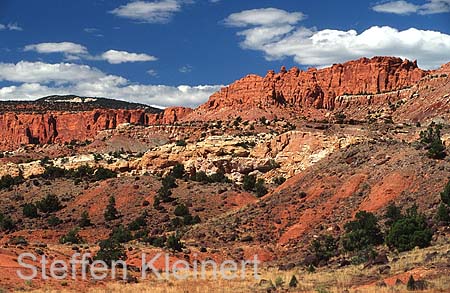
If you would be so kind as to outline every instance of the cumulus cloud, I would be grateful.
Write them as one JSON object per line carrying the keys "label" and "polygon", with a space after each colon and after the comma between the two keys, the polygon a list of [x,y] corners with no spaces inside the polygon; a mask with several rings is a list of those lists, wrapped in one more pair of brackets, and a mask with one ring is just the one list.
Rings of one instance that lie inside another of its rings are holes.
{"label": "cumulus cloud", "polygon": [[137,21],[149,23],[166,23],[170,21],[175,13],[181,10],[181,5],[180,1],[174,0],[162,0],[160,1],[155,1],[151,2],[145,1],[135,1],[119,7],[111,11],[111,13],[119,17],[131,19]]}
{"label": "cumulus cloud", "polygon": [[28,45],[24,47],[24,51],[34,51],[40,53],[46,54],[51,53],[63,53],[67,60],[75,60],[79,59],[98,60],[103,60],[108,62],[111,64],[118,64],[128,62],[142,62],[155,61],[158,59],[155,57],[147,54],[141,53],[133,53],[125,51],[109,50],[105,52],[99,56],[93,56],[89,53],[87,48],[82,45],[70,42],[62,42],[58,43],[44,43],[34,44]]}
{"label": "cumulus cloud", "polygon": [[156,57],[141,53],[140,54],[136,53],[130,53],[125,51],[109,50],[108,50],[101,55],[102,59],[103,59],[112,64],[118,64],[128,62],[137,62],[156,61],[157,59]]}
{"label": "cumulus cloud", "polygon": [[24,51],[34,51],[40,53],[55,53],[72,54],[79,55],[88,54],[87,48],[79,44],[68,42],[51,43],[46,43],[32,44],[24,47]]}
{"label": "cumulus cloud", "polygon": [[203,85],[195,86],[181,85],[176,87],[163,85],[149,85],[133,83],[123,77],[112,75],[108,75],[97,69],[87,66],[67,63],[51,64],[39,62],[30,62],[22,61],[16,64],[10,63],[0,63],[0,81],[19,83],[0,88],[0,100],[33,100],[47,95],[62,94],[74,94],[82,96],[104,97],[142,103],[161,107],[174,106],[184,106],[195,107],[206,101],[211,94],[219,90],[224,85]]}
{"label": "cumulus cloud", "polygon": [[379,4],[372,7],[373,11],[384,13],[389,13],[401,15],[406,15],[416,13],[423,15],[443,13],[447,13],[450,12],[450,0],[427,0],[423,5],[417,5],[413,3],[402,0],[400,1],[392,1],[385,3]]}
{"label": "cumulus cloud", "polygon": [[225,24],[230,26],[241,27],[245,27],[250,25],[271,26],[275,26],[289,24],[295,24],[306,17],[302,12],[295,12],[291,13],[286,11],[274,8],[263,8],[259,9],[246,10],[238,13],[234,13],[229,16],[225,19]]}
{"label": "cumulus cloud", "polygon": [[303,65],[324,66],[342,62],[361,57],[369,57],[379,55],[386,55],[418,60],[419,65],[425,68],[435,68],[444,63],[450,61],[450,35],[435,31],[423,30],[412,28],[401,31],[388,26],[373,26],[361,32],[354,30],[345,31],[330,29],[319,30],[303,27],[296,24],[303,18],[299,17],[287,17],[293,13],[286,12],[282,13],[277,10],[277,14],[283,14],[287,16],[282,20],[278,20],[272,17],[273,12],[269,12],[270,16],[264,15],[265,8],[259,14],[251,10],[233,14],[224,21],[228,23],[243,29],[236,34],[243,39],[240,44],[242,48],[260,51],[264,52],[266,60],[273,60],[291,57],[298,63]]}
{"label": "cumulus cloud", "polygon": [[10,23],[8,24],[0,24],[0,31],[3,30],[17,31],[21,31],[24,29],[21,27],[16,23]]}

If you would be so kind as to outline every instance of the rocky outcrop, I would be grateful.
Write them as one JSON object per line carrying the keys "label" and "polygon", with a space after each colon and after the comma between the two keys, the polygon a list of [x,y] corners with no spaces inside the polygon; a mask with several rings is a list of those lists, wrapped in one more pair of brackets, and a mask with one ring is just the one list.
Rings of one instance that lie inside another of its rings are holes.
{"label": "rocky outcrop", "polygon": [[27,144],[40,144],[63,143],[69,142],[73,140],[83,141],[94,138],[99,131],[116,128],[120,125],[126,123],[140,125],[173,124],[185,115],[190,112],[190,109],[184,108],[169,108],[162,112],[157,114],[149,113],[144,110],[127,110],[105,109],[98,109],[90,111],[72,112],[66,112],[54,111],[43,113],[21,113],[7,112],[0,115],[0,150],[11,150]]}
{"label": "rocky outcrop", "polygon": [[224,112],[226,108],[243,109],[259,109],[279,107],[291,107],[299,109],[310,108],[332,110],[344,107],[348,100],[340,98],[344,96],[361,95],[361,100],[357,104],[373,102],[366,96],[370,94],[374,95],[396,91],[410,87],[419,81],[427,72],[418,68],[417,63],[393,57],[375,57],[371,59],[364,58],[342,64],[336,64],[330,67],[322,69],[311,68],[304,72],[295,67],[288,70],[283,66],[278,74],[270,70],[265,77],[254,75],[249,75],[212,95],[208,101],[197,109],[197,117],[208,116],[212,112]]}

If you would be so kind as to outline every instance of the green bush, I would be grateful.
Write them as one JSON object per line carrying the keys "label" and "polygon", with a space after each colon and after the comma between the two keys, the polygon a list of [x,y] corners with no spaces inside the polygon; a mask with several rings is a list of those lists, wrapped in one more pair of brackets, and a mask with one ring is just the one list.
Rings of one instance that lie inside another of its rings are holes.
{"label": "green bush", "polygon": [[292,288],[297,288],[298,284],[298,281],[295,275],[293,275],[289,283],[289,287]]}
{"label": "green bush", "polygon": [[244,190],[249,191],[253,191],[255,187],[256,181],[256,176],[252,175],[245,175],[243,179],[243,186]]}
{"label": "green bush", "polygon": [[383,243],[383,237],[380,229],[378,223],[378,221],[375,215],[369,212],[361,211],[356,214],[356,220],[346,223],[344,226],[346,233],[343,237],[343,246],[345,250],[350,251],[358,251],[366,249],[372,246],[375,246]]}
{"label": "green bush", "polygon": [[79,226],[83,228],[86,227],[92,226],[91,219],[90,221],[89,215],[87,211],[83,211],[81,215]]}
{"label": "green bush", "polygon": [[450,206],[450,180],[445,187],[443,192],[441,194],[441,201],[448,206]]}
{"label": "green bush", "polygon": [[386,237],[386,243],[389,247],[394,248],[401,252],[410,250],[417,246],[421,248],[429,246],[433,234],[427,225],[425,216],[417,212],[417,207],[415,206],[408,210],[406,215],[392,225]]}
{"label": "green bush", "polygon": [[3,215],[4,214],[0,213],[0,231],[4,232],[6,231],[10,231],[14,230],[16,226],[14,222],[11,217]]}
{"label": "green bush", "polygon": [[183,147],[187,145],[186,141],[184,140],[177,140],[176,142],[176,146],[178,146]]}
{"label": "green bush", "polygon": [[62,244],[80,244],[84,242],[82,238],[78,235],[79,229],[77,228],[70,230],[67,234],[61,237],[59,242]]}
{"label": "green bush", "polygon": [[442,125],[432,122],[428,127],[426,131],[422,131],[420,134],[420,142],[428,151],[428,157],[435,159],[443,159],[446,155],[445,149],[446,150],[445,146],[442,141],[441,137],[441,133]]}
{"label": "green bush", "polygon": [[18,176],[14,177],[8,174],[9,175],[5,175],[0,178],[0,190],[3,189],[8,189],[13,186],[22,183],[24,180],[22,176]]}
{"label": "green bush", "polygon": [[176,216],[183,217],[187,215],[189,215],[189,210],[184,204],[180,204],[175,208],[174,213]]}
{"label": "green bush", "polygon": [[261,197],[267,194],[268,191],[266,187],[265,188],[265,183],[264,179],[260,178],[261,179],[258,179],[255,185],[255,191],[258,197]]}
{"label": "green bush", "polygon": [[62,220],[56,216],[52,215],[48,218],[47,222],[51,227],[55,227],[61,224],[62,222]]}
{"label": "green bush", "polygon": [[117,174],[113,171],[112,170],[101,167],[95,170],[94,177],[95,181],[99,181],[117,177]]}
{"label": "green bush", "polygon": [[174,200],[171,196],[172,195],[172,191],[167,187],[163,185],[158,191],[157,193],[157,197],[155,197],[154,207],[158,200],[158,204],[159,206],[159,201],[166,202],[164,203],[171,202]]}
{"label": "green bush", "polygon": [[[315,256],[318,262],[323,261],[327,262],[330,258],[336,255],[337,255],[338,249],[338,241],[330,235],[321,235],[316,239],[312,241],[311,245],[310,250]],[[318,264],[319,263],[314,264],[317,266]]]}
{"label": "green bush", "polygon": [[129,230],[126,229],[121,225],[118,226],[113,228],[113,229],[110,235],[110,239],[119,243],[126,243],[132,240],[132,236]]}
{"label": "green bush", "polygon": [[108,265],[111,267],[113,261],[126,261],[127,257],[125,249],[122,245],[113,239],[109,238],[109,239],[104,240],[99,243],[100,248],[95,257],[95,260],[99,260],[103,261]]}
{"label": "green bush", "polygon": [[180,240],[180,239],[179,235],[175,234],[176,235],[171,235],[167,238],[166,245],[167,248],[176,251],[181,252],[184,247],[183,243]]}
{"label": "green bush", "polygon": [[183,164],[179,163],[172,168],[171,175],[175,178],[179,179],[183,178],[183,177],[185,173],[185,169]]}
{"label": "green bush", "polygon": [[115,196],[110,196],[108,205],[107,206],[104,212],[104,217],[105,221],[111,221],[116,219],[120,216],[117,215],[119,214],[117,209],[116,208]]}
{"label": "green bush", "polygon": [[280,185],[283,184],[286,180],[287,179],[282,176],[278,176],[280,177],[276,177],[273,179],[273,183],[276,185]]}
{"label": "green bush", "polygon": [[209,178],[205,172],[203,171],[197,171],[193,177],[193,180],[199,182],[207,183],[209,182]]}
{"label": "green bush", "polygon": [[132,231],[136,231],[145,226],[146,226],[146,221],[147,213],[145,212],[140,216],[134,220],[128,225],[128,229]]}
{"label": "green bush", "polygon": [[394,204],[390,204],[387,208],[385,215],[387,225],[390,226],[397,221],[402,218],[402,216],[401,209]]}
{"label": "green bush", "polygon": [[23,206],[23,215],[28,218],[36,218],[40,215],[38,215],[38,210],[36,206],[32,203],[28,203]]}
{"label": "green bush", "polygon": [[53,194],[47,194],[47,196],[41,200],[36,203],[36,206],[41,212],[46,213],[51,213],[59,211],[59,210],[63,208],[57,196]]}
{"label": "green bush", "polygon": [[162,186],[167,188],[169,189],[178,187],[177,186],[175,177],[171,176],[172,175],[166,175],[162,180]]}

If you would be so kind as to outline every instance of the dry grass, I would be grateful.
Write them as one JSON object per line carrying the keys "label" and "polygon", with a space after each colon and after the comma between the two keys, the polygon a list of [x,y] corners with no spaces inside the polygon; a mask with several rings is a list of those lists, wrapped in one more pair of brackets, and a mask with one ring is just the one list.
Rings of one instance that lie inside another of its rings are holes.
{"label": "dry grass", "polygon": [[[379,282],[388,277],[394,278],[398,275],[409,275],[409,271],[427,266],[426,271],[431,273],[427,275],[426,279],[431,288],[426,292],[450,292],[450,270],[441,271],[433,268],[448,264],[449,259],[444,253],[450,250],[450,243],[441,243],[429,248],[416,250],[398,255],[398,261],[390,262],[391,270],[389,276],[380,275],[376,267],[363,269],[363,265],[354,265],[334,270],[329,268],[320,269],[314,273],[309,273],[302,269],[296,269],[289,271],[280,271],[276,269],[265,269],[260,272],[260,278],[263,282],[255,280],[251,270],[247,270],[246,278],[230,281],[219,279],[215,280],[210,272],[205,280],[200,279],[196,280],[190,278],[186,280],[162,280],[150,279],[137,284],[109,283],[91,288],[87,292],[96,293],[119,292],[129,293],[134,292],[176,293],[183,292],[195,293],[212,292],[234,293],[247,292],[266,292],[278,279],[283,281],[283,287],[286,291],[290,280],[294,274],[298,281],[298,287],[288,292],[339,292],[378,293],[407,292],[406,285],[402,284],[391,286],[376,286]],[[425,263],[425,259],[428,253],[440,252],[432,262]],[[79,290],[53,290],[45,288],[34,292],[71,292]]]}

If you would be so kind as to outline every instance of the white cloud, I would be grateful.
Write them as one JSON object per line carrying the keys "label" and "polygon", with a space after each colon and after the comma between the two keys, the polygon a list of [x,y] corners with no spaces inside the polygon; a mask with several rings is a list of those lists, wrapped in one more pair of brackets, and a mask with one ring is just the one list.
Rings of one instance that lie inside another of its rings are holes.
{"label": "white cloud", "polygon": [[402,14],[407,14],[416,13],[419,7],[416,5],[407,2],[402,0],[403,1],[395,1],[377,5],[372,8],[374,11],[379,12],[387,13]]}
{"label": "white cloud", "polygon": [[62,83],[88,81],[92,79],[98,79],[105,76],[105,74],[98,70],[85,65],[81,65],[66,63],[51,64],[40,62],[33,62],[21,61],[16,64],[10,63],[0,63],[0,81],[5,81],[29,83],[50,83],[48,82]]}
{"label": "white cloud", "polygon": [[[413,28],[402,31],[387,26],[381,27],[375,26],[359,33],[354,30],[345,31],[329,29],[319,30],[298,26],[294,27],[294,19],[284,18],[285,22],[278,20],[270,21],[263,17],[264,21],[247,18],[237,17],[236,25],[244,29],[236,34],[244,39],[240,43],[242,48],[260,51],[264,53],[267,60],[272,60],[293,57],[296,62],[304,65],[325,66],[361,57],[370,57],[378,55],[386,55],[418,60],[419,65],[425,68],[435,68],[442,64],[450,61],[450,35],[435,31],[420,30]],[[250,13],[242,12],[233,15],[255,15],[252,9]],[[226,23],[230,22],[227,17]]]}
{"label": "white cloud", "polygon": [[181,10],[181,6],[180,1],[172,0],[163,0],[159,1],[155,1],[151,2],[145,1],[135,1],[119,7],[111,11],[111,13],[117,16],[134,20],[149,23],[166,23],[170,21],[174,13]]}
{"label": "white cloud", "polygon": [[149,69],[147,72],[147,74],[148,74],[153,77],[158,77],[158,73],[157,70],[153,69]]}
{"label": "white cloud", "polygon": [[128,62],[137,62],[156,61],[157,59],[156,57],[145,54],[131,53],[125,51],[109,50],[108,50],[101,55],[102,59],[112,64],[118,64]]}
{"label": "white cloud", "polygon": [[178,71],[182,73],[188,73],[192,72],[193,68],[192,66],[188,64],[189,65],[185,65],[179,68]]}
{"label": "white cloud", "polygon": [[10,23],[8,24],[0,24],[0,31],[3,30],[19,31],[23,31],[23,28],[21,27],[16,23]]}
{"label": "white cloud", "polygon": [[409,14],[416,13],[423,15],[443,13],[447,13],[450,12],[450,0],[427,0],[427,2],[421,5],[417,5],[406,1],[400,0],[402,1],[393,1],[381,4],[375,5],[372,9],[377,12],[398,14],[401,15],[405,15]]}
{"label": "white cloud", "polygon": [[58,43],[45,43],[33,44],[25,46],[24,50],[27,51],[35,51],[39,53],[57,53],[70,54],[79,55],[88,54],[87,48],[86,47],[79,44],[74,43],[70,42],[60,42]]}
{"label": "white cloud", "polygon": [[229,16],[225,19],[225,24],[230,26],[241,27],[245,27],[250,25],[273,26],[289,24],[295,24],[306,17],[302,12],[295,12],[291,13],[286,11],[274,8],[263,8],[261,9],[255,9],[243,11],[238,13],[234,13]]}
{"label": "white cloud", "polygon": [[66,60],[69,61],[82,59],[93,60],[104,60],[112,64],[118,64],[128,62],[141,62],[154,61],[158,59],[153,56],[147,54],[139,53],[134,53],[123,51],[113,50],[109,50],[105,52],[99,56],[93,56],[89,54],[88,50],[85,46],[78,44],[70,42],[61,42],[59,43],[45,43],[33,44],[25,46],[24,51],[33,51],[46,54],[51,53],[60,53],[64,54]]}
{"label": "white cloud", "polygon": [[224,85],[205,85],[195,86],[181,85],[176,87],[172,86],[135,84],[120,76],[108,75],[95,68],[87,66],[67,63],[53,64],[22,61],[16,64],[8,63],[0,63],[0,80],[13,82],[21,84],[6,86],[0,89],[0,100],[33,100],[47,95],[62,94],[74,94],[82,96],[89,96],[104,97],[155,105],[162,107],[173,106],[184,106],[195,107],[206,101],[211,94],[219,90]]}

